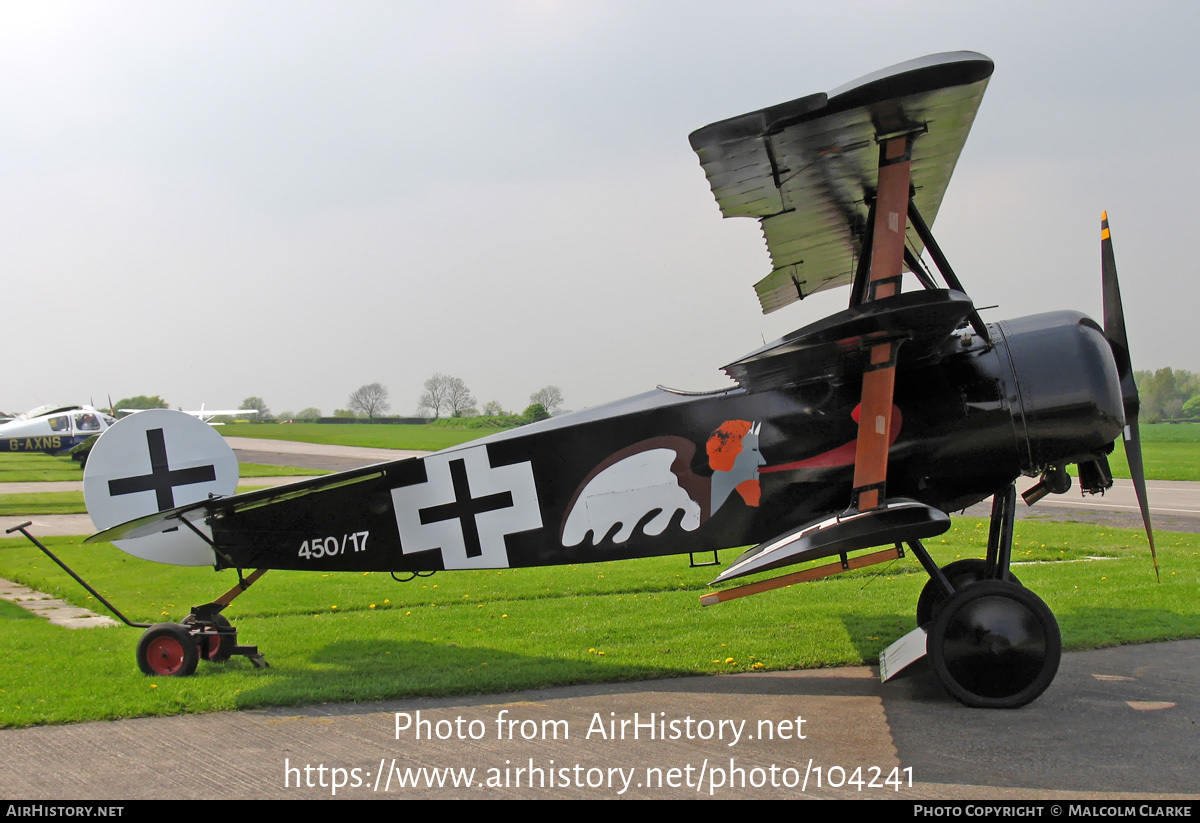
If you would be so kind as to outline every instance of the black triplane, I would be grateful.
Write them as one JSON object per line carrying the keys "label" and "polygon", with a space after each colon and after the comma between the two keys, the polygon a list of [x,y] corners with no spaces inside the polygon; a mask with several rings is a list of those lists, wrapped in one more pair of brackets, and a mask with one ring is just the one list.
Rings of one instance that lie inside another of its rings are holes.
{"label": "black triplane", "polygon": [[[714,579],[715,584],[825,557],[833,562],[707,594],[706,605],[894,558],[908,549],[930,574],[917,606],[917,642],[948,691],[969,705],[1011,707],[1034,700],[1054,678],[1062,647],[1054,615],[1009,571],[1018,476],[1040,477],[1025,502],[1068,490],[1072,463],[1084,492],[1099,493],[1111,485],[1107,456],[1122,435],[1150,534],[1137,428],[1138,406],[1106,220],[1102,230],[1104,323],[1069,310],[986,324],[929,232],[993,68],[981,54],[934,55],[878,72],[841,88],[712,124],[690,135],[724,216],[751,216],[761,222],[774,268],[756,287],[764,311],[773,311],[816,291],[848,285],[850,306],[725,366],[733,387],[705,394],[659,388],[635,397],[498,434],[418,459],[399,460],[276,489],[235,495],[221,476],[229,458],[195,446],[170,412],[144,413],[123,421],[97,443],[88,466],[87,495],[103,539],[149,559],[222,568],[411,573],[588,562],[754,546]],[[196,661],[190,643],[214,657],[237,637],[219,615],[234,593],[195,612],[183,626],[157,624],[138,649],[143,670],[189,674]],[[921,541],[947,531],[950,513],[990,497],[994,500],[987,556],[936,567]],[[216,481],[190,470],[211,464]]]}

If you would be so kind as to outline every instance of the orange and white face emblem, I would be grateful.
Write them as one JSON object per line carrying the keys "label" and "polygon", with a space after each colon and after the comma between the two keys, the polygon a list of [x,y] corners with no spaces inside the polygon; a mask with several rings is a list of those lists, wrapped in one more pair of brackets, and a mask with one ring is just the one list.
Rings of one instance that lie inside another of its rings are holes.
{"label": "orange and white face emblem", "polygon": [[690,468],[696,445],[691,441],[672,435],[641,441],[609,457],[592,471],[577,491],[562,527],[562,544],[568,548],[586,542],[594,546],[610,540],[614,545],[629,541],[638,529],[646,536],[660,535],[675,521],[683,531],[695,531],[736,492],[748,506],[759,506],[760,495],[758,468],[766,463],[759,449],[759,426],[743,420],[724,421],[709,437],[705,446],[713,477],[696,476]]}

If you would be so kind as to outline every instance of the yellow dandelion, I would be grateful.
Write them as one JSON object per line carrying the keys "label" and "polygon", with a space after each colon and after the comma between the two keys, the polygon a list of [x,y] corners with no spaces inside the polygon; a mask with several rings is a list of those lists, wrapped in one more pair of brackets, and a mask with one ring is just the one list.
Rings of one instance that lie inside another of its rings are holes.
{"label": "yellow dandelion", "polygon": [[369,605],[370,610],[371,609],[375,609],[376,608],[376,604],[373,603]]}
{"label": "yellow dandelion", "polygon": [[735,659],[731,657],[727,657],[724,662],[727,664],[733,664]]}

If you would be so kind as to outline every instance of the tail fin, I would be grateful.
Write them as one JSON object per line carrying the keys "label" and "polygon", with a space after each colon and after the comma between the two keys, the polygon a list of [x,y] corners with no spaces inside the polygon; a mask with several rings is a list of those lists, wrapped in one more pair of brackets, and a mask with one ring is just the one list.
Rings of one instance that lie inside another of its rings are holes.
{"label": "tail fin", "polygon": [[[92,449],[84,471],[84,498],[94,526],[101,530],[164,510],[235,492],[238,480],[238,464],[231,448],[211,426],[183,412],[159,409],[128,416],[104,432]],[[166,532],[134,539],[119,540],[114,543],[125,552],[144,559],[177,565],[213,565],[215,557],[209,544],[189,528],[183,527]],[[207,526],[201,521],[195,526],[207,534]]]}

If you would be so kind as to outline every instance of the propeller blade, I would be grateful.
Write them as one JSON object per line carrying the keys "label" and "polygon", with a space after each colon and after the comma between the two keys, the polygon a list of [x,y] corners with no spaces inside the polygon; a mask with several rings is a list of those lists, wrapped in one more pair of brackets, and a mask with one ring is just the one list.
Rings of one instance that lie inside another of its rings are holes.
{"label": "propeller blade", "polygon": [[[1101,250],[1102,258],[1102,280],[1105,333],[1112,347],[1124,393],[1127,375],[1132,382],[1132,369],[1122,303],[1109,225],[1106,210],[1102,214]],[[1136,385],[1133,389],[1133,399],[1137,400]]]}
{"label": "propeller blade", "polygon": [[1121,384],[1126,421],[1123,437],[1125,451],[1149,544],[1157,580],[1161,580],[1159,570],[1150,516],[1138,424],[1140,401],[1134,379],[1109,223],[1106,210],[1102,214],[1101,248],[1102,264],[1102,280],[1105,334],[1112,348]]}
{"label": "propeller blade", "polygon": [[1156,550],[1150,518],[1147,491],[1144,476],[1138,421],[1135,417],[1128,419],[1124,432],[1124,442],[1127,459],[1149,544],[1157,580],[1160,581],[1159,567],[1157,561]]}

